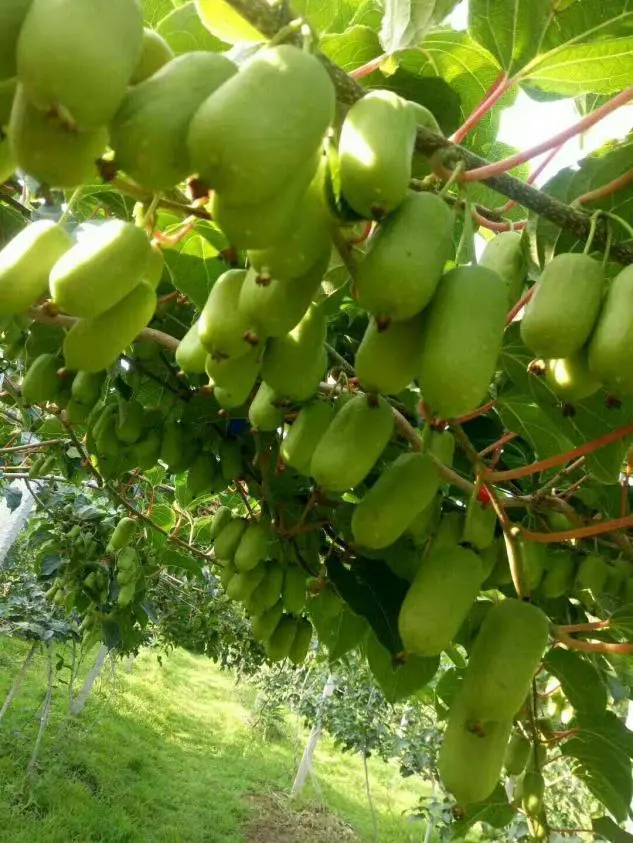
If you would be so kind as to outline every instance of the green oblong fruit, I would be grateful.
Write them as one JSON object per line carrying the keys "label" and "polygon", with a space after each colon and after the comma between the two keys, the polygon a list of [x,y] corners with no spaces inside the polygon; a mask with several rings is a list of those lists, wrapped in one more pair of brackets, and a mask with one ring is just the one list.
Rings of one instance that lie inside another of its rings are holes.
{"label": "green oblong fruit", "polygon": [[143,431],[145,410],[142,404],[135,400],[127,401],[119,400],[118,415],[116,426],[116,434],[118,439],[125,444],[134,444],[140,437]]}
{"label": "green oblong fruit", "polygon": [[35,303],[47,290],[49,273],[56,262],[70,247],[72,242],[68,233],[55,223],[47,220],[40,220],[29,225],[15,236],[0,252],[0,315],[10,315],[22,313]]}
{"label": "green oblong fruit", "polygon": [[101,395],[101,391],[105,380],[103,373],[90,373],[82,371],[78,371],[73,380],[71,387],[71,393],[74,400],[87,407],[93,407],[97,402]]}
{"label": "green oblong fruit", "polygon": [[385,90],[376,90],[367,94],[356,102],[349,110],[342,125],[338,150],[341,191],[345,199],[356,212],[369,219],[382,217],[396,208],[404,200],[411,178],[411,164],[416,134],[416,115],[408,102],[393,92]]}
{"label": "green oblong fruit", "polygon": [[124,517],[119,520],[110,537],[106,550],[107,555],[123,549],[131,542],[137,527],[137,522],[133,519],[129,517]]}
{"label": "green oblong fruit", "polygon": [[267,641],[275,630],[281,619],[283,612],[282,602],[279,599],[278,602],[268,609],[253,618],[251,630],[255,640],[262,642]]}
{"label": "green oblong fruit", "polygon": [[176,362],[182,371],[189,373],[205,373],[205,367],[207,355],[207,351],[200,341],[198,333],[198,322],[194,323],[180,342],[176,350],[175,355]]}
{"label": "green oblong fruit", "polygon": [[545,267],[536,290],[526,308],[521,324],[521,336],[524,343],[539,357],[550,358],[566,358],[578,352],[587,342],[596,322],[601,306],[605,279],[602,264],[586,255],[575,253],[558,254]]}
{"label": "green oblong fruit", "polygon": [[422,317],[418,316],[408,320],[390,323],[385,329],[381,329],[375,319],[371,319],[355,357],[355,371],[361,385],[366,390],[391,394],[397,394],[406,388],[416,376],[422,344]]}
{"label": "green oblong fruit", "polygon": [[234,555],[233,562],[238,571],[248,571],[253,569],[268,557],[271,536],[269,526],[260,522],[255,523],[249,523],[241,536],[239,544]]}
{"label": "green oblong fruit", "polygon": [[147,80],[129,89],[110,125],[111,145],[115,151],[117,164],[140,185],[152,190],[168,190],[184,180],[192,170],[186,151],[186,141],[191,119],[203,101],[237,71],[236,65],[224,56],[209,52],[195,51],[186,53],[175,58]]}
{"label": "green oblong fruit", "polygon": [[34,178],[50,187],[61,188],[71,188],[98,180],[97,161],[104,152],[108,144],[108,133],[105,127],[78,131],[62,122],[54,115],[40,111],[28,101],[24,88],[20,83],[14,99],[7,131],[11,151],[17,165]]}
{"label": "green oblong fruit", "polygon": [[627,266],[614,278],[609,288],[604,304],[588,346],[588,362],[590,373],[619,395],[633,394],[633,266]]}
{"label": "green oblong fruit", "polygon": [[145,282],[141,283],[113,307],[93,319],[79,319],[66,335],[63,348],[66,365],[71,369],[81,369],[88,372],[98,372],[109,367],[152,319],[156,307],[157,299],[155,290]]}
{"label": "green oblong fruit", "polygon": [[276,392],[266,383],[262,382],[259,387],[252,402],[251,402],[248,415],[250,423],[254,429],[265,431],[272,431],[276,430],[283,425],[284,415],[284,407],[279,405],[279,399]]}
{"label": "green oblong fruit", "polygon": [[236,358],[215,360],[208,355],[207,360],[207,373],[214,388],[214,395],[220,406],[228,409],[240,406],[247,401],[254,387],[261,368],[261,350],[256,347],[252,347],[246,355]]}
{"label": "green oblong fruit", "polygon": [[216,358],[237,358],[246,354],[252,349],[254,340],[249,333],[250,325],[238,308],[241,289],[247,274],[246,270],[228,270],[215,281],[198,321],[198,333],[200,341],[210,355]]}
{"label": "green oblong fruit", "polygon": [[425,401],[429,408],[443,418],[455,418],[474,410],[485,394],[494,374],[503,336],[507,307],[506,289],[502,279],[494,272],[479,266],[455,268],[444,275],[433,300],[425,315],[422,348],[418,373],[418,382]]}
{"label": "green oblong fruit", "polygon": [[241,449],[239,441],[230,440],[226,440],[221,443],[218,456],[220,460],[223,476],[229,481],[234,481],[242,476],[244,469]]}
{"label": "green oblong fruit", "polygon": [[65,407],[65,416],[67,421],[71,424],[83,424],[88,418],[92,409],[78,402],[74,399],[71,399]]}
{"label": "green oblong fruit", "polygon": [[86,227],[80,232],[78,242],[57,261],[50,274],[50,291],[54,302],[59,308],[72,315],[90,319],[97,317],[117,305],[137,287],[141,281],[150,258],[151,250],[148,239],[143,231],[130,223],[119,220],[111,219],[100,225]]}
{"label": "green oblong fruit", "polygon": [[455,546],[438,549],[434,547],[422,563],[406,595],[399,614],[398,627],[406,651],[417,655],[426,656],[438,655],[451,644],[478,594],[484,576],[479,556],[467,548]]}
{"label": "green oblong fruit", "polygon": [[31,364],[23,377],[21,388],[22,396],[27,404],[43,403],[49,401],[53,401],[59,395],[61,388],[61,380],[58,374],[60,363],[57,354],[40,354]]}
{"label": "green oblong fruit", "polygon": [[506,748],[512,727],[512,719],[485,723],[483,728],[475,728],[471,723],[468,713],[460,703],[459,697],[452,703],[447,727],[440,751],[438,765],[441,777],[445,785],[454,795],[459,804],[468,804],[483,801],[489,797],[499,780],[503,766]]}
{"label": "green oblong fruit", "polygon": [[588,606],[593,606],[602,592],[604,591],[609,570],[609,567],[602,557],[595,555],[590,555],[583,558],[579,565],[575,580],[573,589],[574,593],[582,603]]}
{"label": "green oblong fruit", "polygon": [[220,531],[215,539],[214,548],[216,557],[222,561],[232,561],[248,522],[242,518],[234,518],[225,526]]}
{"label": "green oblong fruit", "polygon": [[18,83],[16,78],[4,80],[0,80],[0,131],[6,127],[9,121],[14,98],[17,88]]}
{"label": "green oblong fruit", "polygon": [[334,406],[321,401],[315,401],[302,409],[293,423],[289,428],[280,446],[280,455],[284,462],[303,474],[309,474],[311,460],[318,443],[329,426],[334,416]]}
{"label": "green oblong fruit", "polygon": [[461,543],[463,539],[463,533],[465,522],[465,516],[463,512],[448,512],[443,515],[439,523],[434,540],[434,548],[451,547]]}
{"label": "green oblong fruit", "polygon": [[479,723],[512,719],[520,709],[528,693],[533,675],[539,664],[548,641],[549,625],[547,616],[536,606],[516,599],[505,599],[488,611],[472,648],[461,692],[464,705],[470,717]]}
{"label": "green oblong fruit", "polygon": [[520,539],[517,543],[517,547],[521,561],[524,581],[529,591],[537,590],[543,578],[545,572],[547,561],[547,552],[546,545],[541,543]]}
{"label": "green oblong fruit", "polygon": [[508,775],[517,776],[523,772],[527,763],[531,748],[531,743],[521,732],[515,731],[512,736],[506,750],[504,764],[506,771]]}
{"label": "green oblong fruit", "polygon": [[517,231],[509,231],[496,234],[486,245],[477,264],[497,272],[507,286],[508,296],[508,308],[512,307],[520,298],[527,280],[528,267],[523,245],[522,233]]}
{"label": "green oblong fruit", "polygon": [[311,397],[317,390],[326,367],[326,354],[323,344],[326,338],[327,322],[324,312],[320,307],[313,305],[308,310],[296,327],[284,336],[271,339],[265,349],[262,366],[262,376],[265,382],[281,397],[297,401],[305,400]]}
{"label": "green oblong fruit", "polygon": [[478,550],[483,550],[491,544],[494,538],[497,519],[496,513],[490,502],[484,504],[479,501],[477,493],[473,492],[468,502],[462,537],[462,541]]}
{"label": "green oblong fruit", "polygon": [[222,230],[233,247],[239,249],[265,249],[274,243],[278,242],[293,229],[308,187],[314,175],[317,164],[317,157],[312,157],[294,173],[292,179],[268,200],[255,204],[236,201],[216,191],[212,196],[210,208],[214,220]]}
{"label": "green oblong fruit", "polygon": [[308,310],[320,287],[326,265],[325,261],[318,263],[303,276],[292,279],[270,279],[260,276],[253,270],[249,270],[240,294],[239,309],[248,320],[253,333],[272,338],[281,337],[294,329]]}
{"label": "green oblong fruit", "polygon": [[55,110],[71,123],[80,128],[95,128],[107,124],[117,109],[140,58],[143,32],[143,15],[140,3],[135,0],[34,0],[22,27],[17,47],[17,69],[30,101],[43,111]]}
{"label": "green oblong fruit", "polygon": [[570,551],[562,549],[548,552],[546,562],[546,571],[540,586],[541,595],[548,599],[555,599],[563,596],[571,592],[576,567],[576,563],[573,555]]}
{"label": "green oblong fruit", "polygon": [[306,572],[297,565],[290,565],[285,569],[282,594],[282,602],[285,610],[292,614],[298,614],[305,608],[306,600],[306,592],[307,576]]}
{"label": "green oblong fruit", "polygon": [[435,194],[410,192],[396,211],[387,217],[370,240],[367,252],[357,269],[354,290],[359,305],[377,317],[380,322],[408,319],[423,311],[434,295],[446,263],[453,254],[453,215],[445,201]]}
{"label": "green oblong fruit", "polygon": [[130,85],[136,85],[146,80],[174,58],[174,52],[162,36],[155,30],[145,27],[143,31],[140,59],[130,79]]}
{"label": "green oblong fruit", "polygon": [[583,349],[568,358],[551,359],[546,361],[545,380],[555,394],[564,401],[577,401],[591,396],[600,389],[601,384],[591,373],[588,366],[586,351]]}
{"label": "green oblong fruit", "polygon": [[194,499],[199,495],[215,491],[216,479],[219,473],[219,466],[214,456],[203,452],[197,456],[187,474],[187,487],[191,493]]}
{"label": "green oblong fruit", "polygon": [[210,536],[213,541],[216,538],[224,527],[232,520],[231,510],[225,506],[220,506],[214,514],[210,528]]}
{"label": "green oblong fruit", "polygon": [[386,468],[355,509],[352,518],[351,525],[355,541],[359,544],[374,549],[386,547],[398,539],[421,511],[431,504],[439,488],[440,480],[435,464],[425,453],[408,453],[400,456]]}
{"label": "green oblong fruit", "polygon": [[260,274],[272,279],[294,279],[304,275],[314,267],[321,259],[323,255],[329,256],[331,248],[330,239],[332,223],[325,200],[323,181],[323,167],[321,165],[299,204],[292,227],[281,239],[274,242],[266,248],[258,250],[249,250],[248,257],[251,266]]}
{"label": "green oblong fruit", "polygon": [[437,120],[432,112],[426,107],[414,101],[408,100],[407,103],[409,107],[412,111],[415,119],[416,126],[422,126],[439,135],[443,135],[444,134]]}
{"label": "green oblong fruit", "polygon": [[525,771],[522,782],[522,808],[529,817],[538,817],[542,809],[545,786],[545,782],[542,773],[536,769]]}
{"label": "green oblong fruit", "polygon": [[3,0],[0,9],[0,81],[15,77],[17,71],[16,60],[16,46],[22,26],[31,5],[32,0]]}
{"label": "green oblong fruit", "polygon": [[274,631],[265,644],[266,653],[269,659],[274,662],[283,660],[288,657],[295,639],[298,627],[298,619],[287,615],[283,615]]}
{"label": "green oblong fruit", "polygon": [[316,152],[334,115],[334,88],[324,67],[316,57],[294,46],[282,45],[263,49],[241,66],[240,71],[210,96],[194,116],[189,132],[188,147],[193,166],[211,187],[237,202],[253,204],[264,202],[273,197]]}
{"label": "green oblong fruit", "polygon": [[307,618],[303,617],[298,619],[297,627],[294,639],[289,650],[288,655],[291,662],[297,666],[304,662],[311,644],[313,633],[313,628],[311,623]]}
{"label": "green oblong fruit", "polygon": [[283,568],[276,562],[271,562],[266,565],[266,571],[265,576],[251,595],[247,607],[248,611],[254,615],[260,615],[277,605],[279,606],[279,618],[281,615],[282,603],[279,598],[282,590],[283,578]]}
{"label": "green oblong fruit", "polygon": [[381,397],[374,399],[358,394],[347,402],[335,416],[315,448],[310,465],[310,472],[318,486],[334,491],[344,491],[360,484],[370,472],[389,442],[393,433],[395,421],[390,405]]}
{"label": "green oblong fruit", "polygon": [[247,571],[238,571],[231,580],[226,589],[227,596],[232,600],[238,600],[242,602],[247,602],[250,598],[253,592],[262,581],[266,571],[265,566],[261,565]]}

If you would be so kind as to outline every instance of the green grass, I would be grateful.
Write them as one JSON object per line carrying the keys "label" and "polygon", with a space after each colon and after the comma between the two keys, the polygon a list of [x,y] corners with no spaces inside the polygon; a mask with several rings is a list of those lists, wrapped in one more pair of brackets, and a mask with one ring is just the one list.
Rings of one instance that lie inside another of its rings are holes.
{"label": "green grass", "polygon": [[[178,650],[159,664],[155,654],[143,653],[129,674],[119,665],[114,674],[107,664],[80,719],[67,718],[67,687],[57,680],[51,717],[41,748],[37,774],[31,783],[25,782],[25,773],[34,742],[45,689],[45,662],[41,655],[35,660],[19,695],[0,726],[0,841],[7,843],[209,843],[330,843],[373,840],[371,813],[367,804],[362,760],[339,753],[325,737],[317,750],[314,770],[316,778],[296,804],[287,798],[306,735],[290,718],[287,737],[279,742],[266,742],[249,725],[255,693],[246,683],[237,685],[230,674],[218,670],[209,660]],[[423,826],[409,822],[402,812],[414,805],[423,788],[421,781],[402,780],[393,766],[369,759],[370,783],[378,821],[380,843],[412,843],[423,838]],[[28,648],[22,643],[0,637],[0,704]]]}

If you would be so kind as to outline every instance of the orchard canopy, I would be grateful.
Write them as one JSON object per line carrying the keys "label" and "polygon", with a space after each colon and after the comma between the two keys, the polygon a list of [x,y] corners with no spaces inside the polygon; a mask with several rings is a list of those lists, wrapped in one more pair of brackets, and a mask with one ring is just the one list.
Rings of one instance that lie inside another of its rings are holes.
{"label": "orchard canopy", "polygon": [[[3,487],[22,476],[35,490],[66,483],[116,505],[119,519],[87,530],[52,528],[40,570],[51,600],[80,618],[84,640],[133,651],[150,613],[150,584],[168,568],[192,579],[214,570],[229,598],[242,604],[269,660],[301,664],[316,635],[333,659],[358,649],[391,702],[438,686],[438,672],[453,664],[455,681],[441,685],[449,716],[438,768],[465,822],[483,818],[499,827],[524,811],[533,840],[550,839],[541,772],[553,755],[567,757],[597,801],[594,835],[620,842],[631,802],[633,738],[623,722],[633,685],[633,514],[629,511],[633,424],[633,140],[610,141],[536,190],[532,182],[553,156],[617,109],[627,131],[633,118],[633,1],[622,0],[469,0],[466,29],[454,29],[457,0],[298,0],[292,5],[245,0],[1,0],[0,19],[0,309]],[[498,140],[502,111],[525,95],[535,101],[573,103],[576,122],[520,153]],[[503,782],[510,773],[515,785],[510,803]]]}

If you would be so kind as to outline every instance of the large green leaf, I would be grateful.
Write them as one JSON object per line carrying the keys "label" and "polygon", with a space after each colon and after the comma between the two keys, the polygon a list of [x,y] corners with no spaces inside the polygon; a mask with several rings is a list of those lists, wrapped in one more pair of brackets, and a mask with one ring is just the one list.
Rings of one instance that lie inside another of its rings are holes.
{"label": "large green leaf", "polygon": [[180,54],[196,50],[219,52],[227,49],[227,45],[212,35],[201,22],[196,10],[193,0],[174,9],[159,22],[156,28],[159,33],[165,39],[176,54]]}
{"label": "large green leaf", "polygon": [[609,4],[586,2],[573,3],[559,14],[551,13],[541,41],[540,53],[521,73],[522,80],[543,91],[561,95],[576,95],[584,93],[610,94],[618,92],[628,84],[633,76],[633,0],[610,0]]}
{"label": "large green leaf", "polygon": [[359,10],[359,4],[353,0],[296,0],[292,4],[293,11],[307,20],[314,31],[321,35],[328,33],[342,32],[347,28]]}
{"label": "large green leaf", "polygon": [[328,575],[343,598],[355,613],[365,618],[372,628],[381,644],[393,655],[401,653],[403,649],[397,623],[399,611],[408,587],[407,583],[395,575],[385,563],[377,559],[358,559],[351,568],[345,567],[337,556],[331,555],[327,562]]}
{"label": "large green leaf", "polygon": [[619,827],[611,818],[605,816],[592,819],[592,829],[599,837],[612,843],[633,843],[633,836]]}
{"label": "large green leaf", "polygon": [[[499,68],[493,56],[467,33],[446,29],[441,29],[430,33],[419,48],[406,50],[396,56],[399,68],[410,75],[426,78],[441,78],[459,95],[461,105],[460,124],[479,105],[498,76]],[[491,110],[469,134],[464,144],[478,153],[487,156],[495,140],[498,129],[500,109],[511,104],[516,96],[516,89],[511,89],[501,98],[499,107]],[[441,125],[443,119],[436,113]]]}
{"label": "large green leaf", "polygon": [[164,250],[165,262],[169,271],[174,287],[184,295],[199,308],[203,307],[214,282],[226,268],[225,264],[217,257],[218,253],[216,248],[210,244],[206,238],[197,233],[188,237],[176,247]]}
{"label": "large green leaf", "polygon": [[607,691],[600,674],[592,664],[577,653],[559,648],[555,648],[548,653],[544,661],[544,667],[560,680],[563,692],[573,707],[578,711],[600,714],[605,710],[607,703]]}
{"label": "large green leaf", "polygon": [[482,822],[497,828],[504,828],[515,816],[516,809],[510,805],[503,785],[499,783],[487,800],[467,806],[462,817],[451,825],[451,833],[450,840],[463,841],[466,831],[476,823]]}
{"label": "large green leaf", "polygon": [[573,773],[584,782],[594,795],[620,823],[626,818],[633,794],[631,775],[631,762],[628,754],[617,739],[608,730],[600,728],[600,724],[591,717],[591,724],[584,727],[573,737],[562,744],[561,749],[563,755],[573,759]]}
{"label": "large green leaf", "polygon": [[551,0],[470,0],[469,9],[469,30],[473,37],[494,55],[502,68],[510,74],[515,73],[537,54],[545,22],[551,9]]}
{"label": "large green leaf", "polygon": [[342,611],[333,618],[321,610],[321,604],[318,597],[310,601],[310,614],[320,642],[327,648],[330,660],[334,661],[340,658],[359,644],[369,629],[363,618],[353,613],[348,607],[344,607]]}
{"label": "large green leaf", "polygon": [[367,641],[367,657],[370,668],[386,699],[391,703],[395,703],[410,696],[428,684],[435,674],[439,666],[439,657],[425,658],[412,656],[403,662],[396,661],[388,651],[379,641],[374,632],[370,632]]}
{"label": "large green leaf", "polygon": [[382,52],[377,33],[372,29],[366,26],[356,25],[341,33],[326,35],[320,40],[320,48],[325,55],[347,72],[351,71],[363,65],[382,54]]}

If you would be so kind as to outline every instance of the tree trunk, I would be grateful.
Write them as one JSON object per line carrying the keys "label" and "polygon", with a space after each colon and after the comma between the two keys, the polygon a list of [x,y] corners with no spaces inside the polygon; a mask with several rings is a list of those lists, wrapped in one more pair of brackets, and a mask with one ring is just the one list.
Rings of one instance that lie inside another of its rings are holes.
{"label": "tree trunk", "polygon": [[101,645],[94,663],[88,674],[80,691],[70,702],[70,714],[75,717],[79,716],[84,708],[93,686],[101,671],[107,655],[109,651],[105,645]]}
{"label": "tree trunk", "polygon": [[313,762],[313,758],[322,729],[322,718],[321,711],[323,702],[333,694],[335,687],[335,679],[334,675],[330,673],[324,686],[321,699],[320,709],[312,729],[307,743],[292,787],[291,797],[297,796],[302,790],[311,772]]}
{"label": "tree trunk", "polygon": [[28,669],[34,656],[40,641],[34,642],[14,680],[0,711],[0,723],[9,707],[17,694]]}

